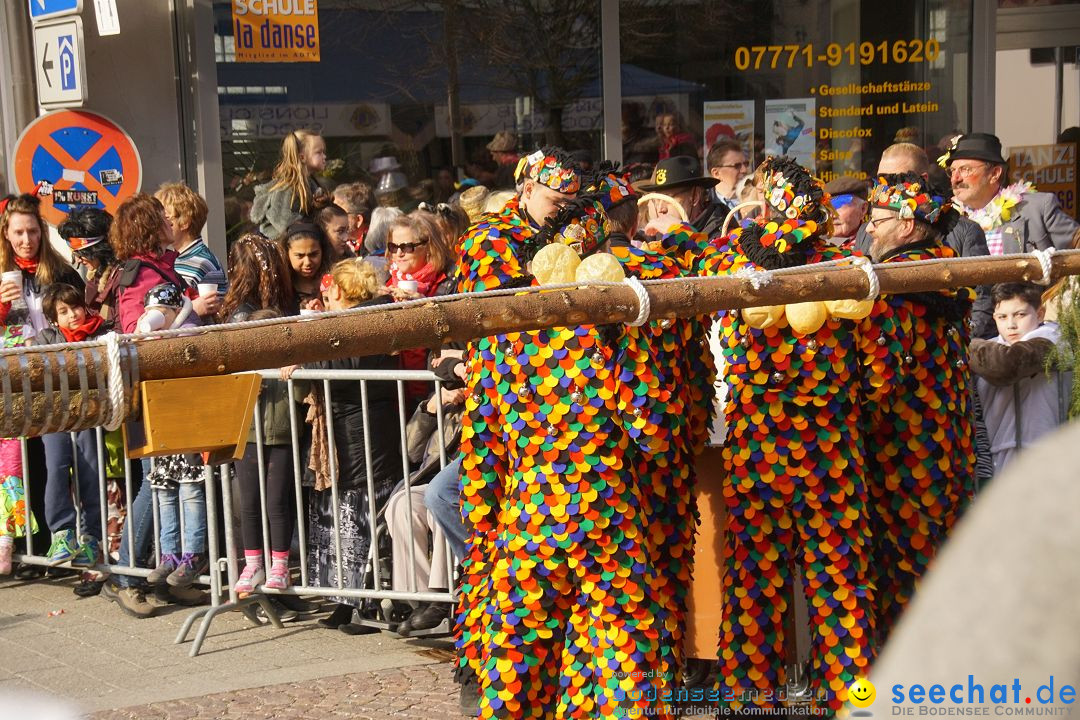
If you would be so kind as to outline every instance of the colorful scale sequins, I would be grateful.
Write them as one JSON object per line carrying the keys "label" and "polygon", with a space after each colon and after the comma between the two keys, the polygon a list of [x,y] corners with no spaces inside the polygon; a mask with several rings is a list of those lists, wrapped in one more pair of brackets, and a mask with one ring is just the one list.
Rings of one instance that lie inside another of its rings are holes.
{"label": "colorful scale sequins", "polygon": [[[704,347],[691,340],[699,328],[693,321],[656,321],[642,328],[558,328],[486,338],[474,344],[470,357],[469,396],[462,445],[464,460],[462,512],[473,527],[457,622],[462,663],[478,675],[481,692],[480,717],[609,717],[636,706],[667,714],[653,699],[674,681],[689,577],[693,528],[691,455],[700,444],[708,419],[709,362]],[[512,200],[500,215],[475,226],[462,238],[463,268],[460,290],[493,289],[522,274],[515,254],[532,232]],[[627,271],[643,277],[676,277],[682,272],[674,261],[629,248],[615,251]]]}
{"label": "colorful scale sequins", "polygon": [[[859,430],[857,329],[853,321],[829,318],[817,332],[803,336],[790,329],[786,317],[767,329],[752,329],[737,310],[720,313],[729,397],[726,413],[729,431],[722,457],[731,480],[723,489],[729,518],[725,544],[724,606],[720,634],[719,688],[736,699],[728,704],[735,710],[747,705],[777,707],[776,690],[785,686],[784,619],[791,602],[793,565],[798,564],[808,605],[812,637],[810,680],[815,697],[827,696],[830,709],[840,709],[852,680],[866,673],[872,656],[873,594],[868,578],[869,526]],[[740,251],[736,230],[717,254],[709,255],[700,270],[709,274],[727,274],[754,267]],[[822,262],[844,255],[813,235],[804,244],[808,263]]]}
{"label": "colorful scale sequins", "polygon": [[[970,372],[966,364],[968,339],[966,318],[974,295],[967,289],[930,294],[932,304],[925,304],[923,295],[881,295],[870,317],[862,321],[860,334],[865,405],[867,480],[871,501],[872,561],[878,596],[878,638],[882,642],[913,593],[917,582],[970,499],[975,466]],[[887,263],[955,256],[951,249],[936,244],[917,246],[887,258]],[[960,304],[961,312],[947,318],[933,303]]]}

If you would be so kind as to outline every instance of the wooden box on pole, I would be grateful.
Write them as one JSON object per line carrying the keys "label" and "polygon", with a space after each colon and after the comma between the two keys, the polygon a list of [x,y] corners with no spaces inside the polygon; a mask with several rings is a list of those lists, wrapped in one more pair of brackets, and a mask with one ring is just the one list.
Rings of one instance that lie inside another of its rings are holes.
{"label": "wooden box on pole", "polygon": [[261,383],[259,374],[244,374],[147,381],[139,383],[141,395],[141,418],[124,424],[124,437],[127,456],[134,459],[158,456],[195,453],[209,453],[212,461],[221,462],[241,458],[245,448]]}

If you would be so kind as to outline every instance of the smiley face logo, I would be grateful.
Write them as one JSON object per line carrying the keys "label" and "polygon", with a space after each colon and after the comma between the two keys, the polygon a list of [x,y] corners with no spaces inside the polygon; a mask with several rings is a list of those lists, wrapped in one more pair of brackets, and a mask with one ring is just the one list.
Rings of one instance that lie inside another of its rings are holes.
{"label": "smiley face logo", "polygon": [[876,690],[873,684],[868,680],[864,678],[858,678],[848,687],[849,698],[849,702],[856,707],[861,708],[866,708],[873,704],[876,698]]}

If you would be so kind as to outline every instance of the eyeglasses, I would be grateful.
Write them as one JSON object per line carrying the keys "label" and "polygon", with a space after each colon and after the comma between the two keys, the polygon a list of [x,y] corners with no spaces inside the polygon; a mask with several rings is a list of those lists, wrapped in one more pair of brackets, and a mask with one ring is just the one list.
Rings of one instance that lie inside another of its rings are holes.
{"label": "eyeglasses", "polygon": [[869,227],[876,230],[880,223],[891,220],[897,220],[898,216],[892,216],[882,217],[874,219],[870,219],[867,223]]}
{"label": "eyeglasses", "polygon": [[719,165],[719,167],[728,168],[735,168],[739,169],[744,168],[749,168],[750,164],[748,161],[743,161],[738,163],[724,164]]}
{"label": "eyeglasses", "polygon": [[976,164],[974,165],[952,165],[948,170],[949,176],[952,177],[958,175],[962,178],[966,178],[990,166],[986,164]]}
{"label": "eyeglasses", "polygon": [[386,247],[387,254],[391,255],[397,252],[408,254],[415,252],[420,247],[427,244],[427,240],[414,243],[404,243],[400,244],[388,243]]}

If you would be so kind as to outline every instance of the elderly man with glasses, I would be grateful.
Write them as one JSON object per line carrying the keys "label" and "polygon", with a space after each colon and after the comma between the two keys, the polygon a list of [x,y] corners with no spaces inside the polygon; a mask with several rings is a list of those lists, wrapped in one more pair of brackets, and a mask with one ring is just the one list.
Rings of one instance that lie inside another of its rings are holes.
{"label": "elderly man with glasses", "polygon": [[1037,192],[1029,182],[1019,182],[1009,185],[1006,160],[1002,156],[1001,142],[996,136],[984,133],[973,133],[956,137],[950,148],[939,161],[949,174],[957,209],[982,227],[985,232],[990,255],[999,255],[1051,248],[1064,249],[1069,247],[1080,224],[1063,212],[1053,194]]}

